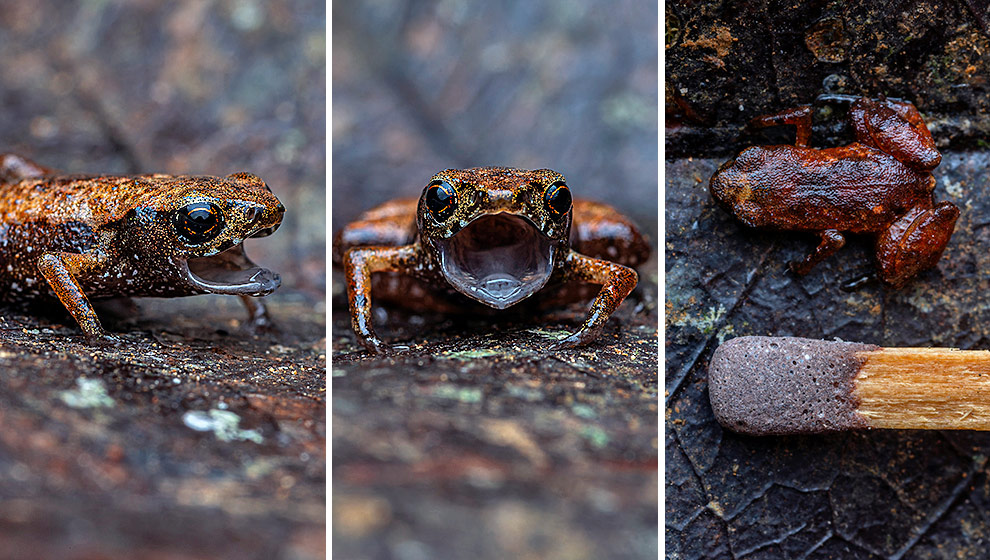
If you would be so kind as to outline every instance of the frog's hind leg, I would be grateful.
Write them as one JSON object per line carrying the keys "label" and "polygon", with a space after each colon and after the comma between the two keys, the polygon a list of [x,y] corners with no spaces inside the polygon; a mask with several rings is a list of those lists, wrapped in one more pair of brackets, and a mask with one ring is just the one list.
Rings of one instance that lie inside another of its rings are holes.
{"label": "frog's hind leg", "polygon": [[27,179],[41,177],[56,173],[52,169],[42,166],[30,160],[15,154],[9,153],[4,153],[0,155],[0,183],[12,183]]}
{"label": "frog's hind leg", "polygon": [[940,164],[941,156],[922,117],[912,103],[898,100],[874,100],[862,98],[852,104],[849,111],[849,118],[854,130],[858,142],[878,149],[920,172],[929,172]]}
{"label": "frog's hind leg", "polygon": [[809,147],[812,124],[812,105],[801,105],[801,106],[786,110],[776,114],[764,115],[756,117],[750,121],[749,126],[755,128],[759,128],[783,125],[791,125],[795,126],[796,132],[796,138],[795,145],[799,147]]}
{"label": "frog's hind leg", "polygon": [[416,257],[416,249],[413,244],[399,247],[365,247],[353,248],[344,254],[343,259],[352,326],[359,343],[373,352],[386,353],[391,349],[374,331],[372,324],[372,312],[371,293],[373,273],[386,271],[403,272],[412,268]]}
{"label": "frog's hind leg", "polygon": [[794,261],[789,264],[792,271],[799,275],[807,275],[813,267],[832,255],[843,247],[845,243],[845,239],[839,231],[835,230],[826,230],[819,233],[821,241],[817,247],[802,261]]}
{"label": "frog's hind leg", "polygon": [[570,238],[571,248],[576,252],[587,256],[609,260],[633,268],[637,267],[648,259],[651,251],[649,242],[632,221],[607,204],[586,200],[578,199],[573,201],[573,222]]}
{"label": "frog's hind leg", "polygon": [[895,223],[877,239],[876,251],[881,280],[892,287],[899,287],[916,274],[936,265],[948,243],[954,230],[955,223],[960,213],[959,208],[949,202],[942,202],[933,208],[915,207]]}
{"label": "frog's hind leg", "polygon": [[418,199],[409,198],[392,200],[363,213],[355,220],[337,232],[332,243],[332,259],[334,264],[342,264],[344,256],[348,250],[356,247],[373,246],[402,246],[412,243],[416,229],[416,211]]}
{"label": "frog's hind leg", "polygon": [[551,349],[569,348],[584,345],[596,338],[610,316],[638,283],[638,275],[633,269],[616,263],[593,258],[572,251],[568,254],[565,264],[566,280],[603,285],[601,290],[591,306],[589,314],[581,328],[576,332],[554,344]]}

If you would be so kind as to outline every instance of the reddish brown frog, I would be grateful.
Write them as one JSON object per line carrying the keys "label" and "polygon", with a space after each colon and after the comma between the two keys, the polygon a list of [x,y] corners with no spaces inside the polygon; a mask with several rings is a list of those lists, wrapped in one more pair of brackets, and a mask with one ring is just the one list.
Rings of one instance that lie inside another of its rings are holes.
{"label": "reddish brown frog", "polygon": [[271,235],[280,224],[285,209],[260,177],[244,172],[221,177],[149,174],[130,176],[64,175],[12,154],[0,154],[0,301],[18,303],[33,299],[58,298],[88,336],[106,336],[89,299],[137,296],[172,297],[211,293],[241,295],[255,325],[269,324],[265,307],[250,297],[269,294],[280,285],[280,275],[255,265],[244,253],[243,239]]}
{"label": "reddish brown frog", "polygon": [[607,205],[572,198],[563,176],[552,170],[529,171],[500,167],[484,167],[464,170],[447,169],[434,176],[417,199],[398,199],[371,210],[336,234],[333,258],[344,267],[353,329],[362,345],[375,352],[389,351],[389,347],[374,331],[371,320],[371,296],[422,310],[450,311],[471,310],[472,301],[503,310],[537,294],[557,304],[565,300],[563,287],[572,284],[597,284],[602,286],[581,329],[556,343],[555,348],[573,347],[593,341],[611,314],[638,283],[634,268],[649,256],[649,244],[628,219]]}
{"label": "reddish brown frog", "polygon": [[805,231],[818,233],[822,242],[801,262],[791,263],[791,269],[805,275],[817,264],[840,249],[846,243],[842,232],[876,235],[875,250],[881,281],[897,288],[918,273],[936,265],[952,235],[960,210],[950,202],[935,203],[933,196],[935,181],[931,173],[942,159],[918,110],[910,103],[893,99],[879,100],[830,95],[829,99],[853,101],[848,114],[857,140],[848,146],[824,149],[809,149],[812,109],[809,105],[754,119],[753,126],[794,125],[798,131],[796,145],[755,146],[745,149],[735,160],[726,163],[711,177],[710,190],[714,199],[747,226],[782,231]]}

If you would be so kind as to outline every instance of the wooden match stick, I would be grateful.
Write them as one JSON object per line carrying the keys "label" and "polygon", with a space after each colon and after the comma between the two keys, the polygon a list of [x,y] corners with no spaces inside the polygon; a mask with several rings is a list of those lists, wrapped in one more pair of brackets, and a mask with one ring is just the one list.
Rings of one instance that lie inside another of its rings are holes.
{"label": "wooden match stick", "polygon": [[782,337],[739,337],[723,343],[714,353],[709,364],[709,396],[717,419],[727,429],[753,435],[774,435],[829,432],[865,428],[990,430],[990,351],[968,351],[940,348],[882,348],[876,345]]}

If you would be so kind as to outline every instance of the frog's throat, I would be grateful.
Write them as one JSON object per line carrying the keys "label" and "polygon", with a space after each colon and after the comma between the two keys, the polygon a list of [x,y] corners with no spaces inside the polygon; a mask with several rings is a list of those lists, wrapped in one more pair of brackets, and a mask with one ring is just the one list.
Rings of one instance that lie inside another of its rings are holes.
{"label": "frog's throat", "polygon": [[281,282],[279,274],[258,266],[249,259],[244,251],[243,245],[239,244],[223,252],[207,257],[175,259],[190,285],[198,290],[208,293],[255,296],[263,296],[271,293],[279,287]]}
{"label": "frog's throat", "polygon": [[453,236],[435,243],[442,274],[455,289],[467,296],[496,309],[504,309],[534,294],[546,284],[554,268],[554,252],[558,243],[544,234],[529,220],[523,217],[503,213],[478,217]]}

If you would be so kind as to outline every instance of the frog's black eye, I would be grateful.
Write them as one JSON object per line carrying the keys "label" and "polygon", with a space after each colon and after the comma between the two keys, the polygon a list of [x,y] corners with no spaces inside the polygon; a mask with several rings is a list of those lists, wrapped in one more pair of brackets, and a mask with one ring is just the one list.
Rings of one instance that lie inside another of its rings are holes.
{"label": "frog's black eye", "polygon": [[551,216],[556,220],[561,220],[571,208],[572,204],[572,197],[565,183],[561,181],[557,181],[549,186],[546,191],[544,196],[546,205]]}
{"label": "frog's black eye", "polygon": [[444,181],[437,181],[427,187],[425,194],[425,204],[430,213],[436,221],[442,222],[452,216],[457,206],[456,192],[452,185]]}
{"label": "frog's black eye", "polygon": [[223,221],[218,207],[210,202],[195,202],[178,209],[175,215],[175,226],[181,238],[191,244],[198,244],[206,242],[216,237],[220,232],[223,226]]}

